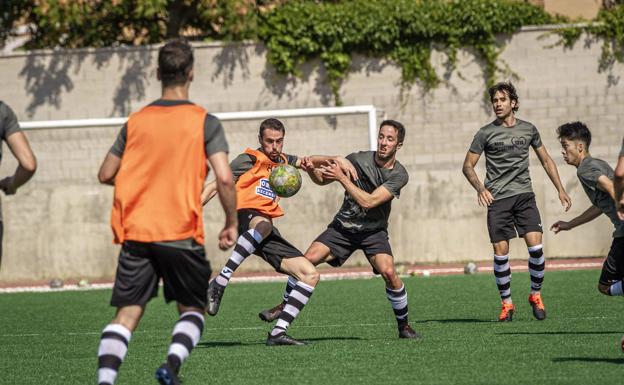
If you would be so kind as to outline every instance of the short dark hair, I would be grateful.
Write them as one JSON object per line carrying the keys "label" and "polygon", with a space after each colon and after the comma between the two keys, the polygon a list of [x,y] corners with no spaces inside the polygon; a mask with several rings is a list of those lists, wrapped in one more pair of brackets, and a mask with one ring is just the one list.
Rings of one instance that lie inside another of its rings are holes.
{"label": "short dark hair", "polygon": [[519,108],[519,102],[517,92],[514,86],[511,82],[500,82],[489,88],[488,92],[490,97],[491,103],[496,92],[503,92],[507,94],[511,101],[515,101],[515,105],[512,109],[513,112],[517,112]]}
{"label": "short dark hair", "polygon": [[188,80],[188,76],[193,67],[194,58],[191,46],[185,39],[175,39],[170,41],[160,48],[158,58],[158,65],[161,81],[164,87],[183,85]]}
{"label": "short dark hair", "polygon": [[591,143],[591,133],[589,129],[585,123],[578,121],[567,123],[562,125],[557,128],[557,134],[559,140],[563,139],[572,140],[579,140],[585,143],[586,147],[589,148]]}
{"label": "short dark hair", "polygon": [[380,129],[384,126],[390,126],[396,129],[397,133],[397,139],[399,143],[403,143],[405,136],[405,128],[402,123],[399,122],[394,120],[385,120],[380,123],[379,129]]}
{"label": "short dark hair", "polygon": [[263,133],[266,129],[271,129],[280,131],[284,133],[285,135],[285,128],[283,124],[280,120],[273,118],[268,118],[261,122],[259,130],[259,136],[262,137]]}

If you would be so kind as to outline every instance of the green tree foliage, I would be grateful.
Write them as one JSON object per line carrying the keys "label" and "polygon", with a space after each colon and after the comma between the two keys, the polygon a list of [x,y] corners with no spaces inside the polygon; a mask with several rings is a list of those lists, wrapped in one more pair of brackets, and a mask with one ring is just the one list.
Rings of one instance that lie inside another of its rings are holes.
{"label": "green tree foliage", "polygon": [[549,24],[555,20],[540,8],[521,2],[510,0],[417,0],[351,0],[317,4],[307,1],[293,1],[262,16],[259,25],[259,37],[268,47],[268,60],[280,73],[297,75],[299,65],[319,56],[325,68],[330,86],[339,105],[339,86],[348,73],[353,53],[358,53],[391,60],[401,67],[403,87],[408,87],[418,81],[426,88],[434,87],[441,81],[431,65],[431,53],[434,48],[445,49],[449,56],[448,66],[451,71],[455,68],[457,51],[460,47],[471,48],[485,63],[485,78],[488,85],[493,83],[498,70],[497,61],[501,48],[496,38],[497,34],[511,34],[524,25]]}

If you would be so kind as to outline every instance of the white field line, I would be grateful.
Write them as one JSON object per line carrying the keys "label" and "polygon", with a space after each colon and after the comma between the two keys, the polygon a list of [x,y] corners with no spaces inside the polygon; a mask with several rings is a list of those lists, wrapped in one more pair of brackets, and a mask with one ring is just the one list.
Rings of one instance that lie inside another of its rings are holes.
{"label": "white field line", "polygon": [[[4,288],[0,288],[0,294],[9,293],[38,292],[86,291],[91,290],[108,289],[112,288],[112,283],[100,283],[82,287],[74,284],[65,286],[61,288],[53,289],[46,285]],[[361,272],[332,272],[322,273],[322,280],[337,280],[352,279],[373,278],[374,274],[370,271],[363,271]],[[547,264],[547,270],[576,269],[585,269],[600,268],[603,264],[599,262],[563,263],[557,263],[551,262]],[[459,274],[463,273],[463,268],[458,267],[456,268],[407,269],[406,275],[423,275],[423,272],[428,271],[430,275],[436,275]],[[238,283],[269,282],[287,281],[285,276],[268,275],[266,276],[240,277],[231,278],[233,282]],[[528,267],[526,263],[522,264],[512,264],[512,271],[527,271]],[[486,267],[479,267],[477,272],[492,272],[492,266]]]}

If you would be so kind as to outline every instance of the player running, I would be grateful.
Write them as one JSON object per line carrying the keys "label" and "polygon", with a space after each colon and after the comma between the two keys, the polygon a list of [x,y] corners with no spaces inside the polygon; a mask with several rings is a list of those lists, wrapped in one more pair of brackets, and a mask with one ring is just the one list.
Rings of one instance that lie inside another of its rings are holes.
{"label": "player running", "polygon": [[568,221],[558,221],[550,227],[556,233],[570,230],[593,220],[603,214],[607,216],[614,225],[613,239],[611,247],[603,266],[598,285],[598,290],[605,295],[616,296],[624,295],[622,280],[624,276],[624,222],[619,218],[615,204],[616,200],[614,185],[614,171],[608,163],[600,159],[592,157],[589,151],[591,140],[591,132],[585,124],[580,122],[572,122],[560,126],[556,131],[561,144],[563,157],[567,164],[577,167],[577,176],[592,205],[580,215]]}
{"label": "player running", "polygon": [[[233,273],[249,255],[256,254],[265,260],[278,272],[286,274],[296,283],[293,287],[293,294],[287,302],[274,327],[268,335],[265,345],[304,345],[305,343],[286,334],[290,325],[302,310],[309,300],[319,279],[319,274],[315,268],[296,247],[283,238],[272,220],[285,214],[279,205],[279,199],[268,183],[269,176],[273,168],[284,163],[306,170],[331,160],[342,165],[348,175],[354,175],[355,171],[350,163],[341,158],[325,156],[299,157],[282,153],[286,127],[277,119],[267,119],[261,123],[258,136],[260,147],[255,150],[248,148],[230,163],[236,183],[239,238],[232,254],[219,274],[210,283],[208,293],[208,313],[213,316],[217,314],[225,290]],[[214,183],[210,183],[204,191],[204,203],[216,194]]]}
{"label": "player running", "polygon": [[114,199],[111,220],[115,243],[122,245],[110,304],[117,308],[115,318],[103,329],[98,352],[98,385],[113,385],[126,354],[132,333],[136,329],[150,299],[157,295],[159,280],[163,279],[165,301],[176,301],[180,317],[173,329],[173,334],[166,361],[156,372],[156,379],[163,385],[179,385],[177,375],[180,367],[200,339],[204,326],[204,310],[207,304],[206,292],[211,271],[205,256],[201,198],[203,185],[208,171],[207,160],[215,173],[221,204],[225,212],[225,225],[219,235],[219,247],[224,250],[232,246],[236,238],[235,190],[227,160],[228,147],[220,121],[202,108],[188,101],[190,83],[193,79],[193,54],[189,44],[181,40],[174,40],[159,50],[157,75],[162,84],[162,97],[131,116],[102,164],[98,176],[101,183],[114,185]]}
{"label": "player running", "polygon": [[[515,87],[510,83],[498,83],[489,89],[489,94],[496,120],[483,127],[477,132],[467,153],[463,166],[463,173],[477,193],[479,205],[487,207],[487,223],[490,240],[494,251],[494,272],[502,303],[499,321],[511,321],[515,310],[511,295],[511,271],[509,263],[509,240],[516,237],[516,233],[525,240],[529,254],[529,270],[531,282],[531,289],[529,300],[535,318],[542,321],[547,317],[541,294],[545,265],[542,241],[542,224],[532,188],[529,172],[529,147],[533,148],[551,181],[557,190],[560,200],[566,211],[571,207],[571,201],[561,182],[556,165],[542,143],[539,132],[533,124],[515,117],[519,107],[518,98]],[[483,152],[485,152],[487,171],[485,185],[479,180],[474,168]]]}
{"label": "player running", "polygon": [[[377,151],[364,151],[350,154],[345,158],[352,163],[359,178],[354,182],[335,162],[307,171],[317,184],[326,184],[337,180],[345,189],[343,204],[326,230],[318,236],[305,253],[305,258],[315,265],[325,262],[335,267],[342,266],[357,249],[362,250],[375,272],[381,275],[385,282],[387,297],[393,309],[398,327],[399,338],[421,338],[408,324],[408,299],[405,286],[395,270],[392,252],[388,235],[388,221],[393,197],[399,198],[400,191],[408,183],[408,173],[396,158],[396,154],[403,144],[405,133],[405,127],[394,119],[381,122],[378,135]],[[294,294],[292,287],[296,287],[296,282],[289,280],[282,303],[270,309],[262,311],[259,315],[262,320],[270,322],[281,315]]]}

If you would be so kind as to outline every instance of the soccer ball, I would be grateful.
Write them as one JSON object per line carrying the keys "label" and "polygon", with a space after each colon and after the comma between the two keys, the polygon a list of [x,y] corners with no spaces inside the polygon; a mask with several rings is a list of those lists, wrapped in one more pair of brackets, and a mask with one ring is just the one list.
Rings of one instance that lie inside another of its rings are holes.
{"label": "soccer ball", "polygon": [[467,274],[473,274],[477,272],[477,267],[474,263],[470,262],[466,264],[464,268],[464,273]]}
{"label": "soccer ball", "polygon": [[302,178],[300,172],[295,167],[285,164],[277,166],[273,169],[269,177],[269,183],[274,192],[281,197],[290,197],[296,194],[300,189],[302,182]]}

